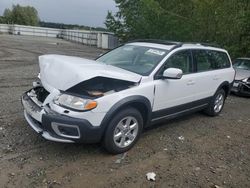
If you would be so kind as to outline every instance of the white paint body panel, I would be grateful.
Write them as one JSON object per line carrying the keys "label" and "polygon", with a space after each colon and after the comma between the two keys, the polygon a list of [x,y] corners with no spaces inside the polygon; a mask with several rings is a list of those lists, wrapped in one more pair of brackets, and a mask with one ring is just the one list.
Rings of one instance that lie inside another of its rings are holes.
{"label": "white paint body panel", "polygon": [[75,57],[66,56],[60,55],[44,55],[39,57],[40,76],[43,86],[51,92],[52,88],[56,88],[58,90],[62,90],[64,91],[77,84],[84,81],[98,76],[112,78],[134,82],[140,82],[141,76],[137,74],[109,65],[104,64],[91,60]]}
{"label": "white paint body panel", "polygon": [[154,104],[153,111],[161,110],[167,108],[183,104],[191,102],[196,98],[196,93],[192,91],[194,91],[196,87],[192,84],[187,84],[191,81],[194,80],[194,75],[189,74],[191,75],[183,75],[181,79],[164,79],[156,80],[154,81],[156,86],[155,100]]}
{"label": "white paint body panel", "polygon": [[101,97],[101,98],[96,99],[98,106],[94,109],[92,111],[82,112],[77,112],[70,110],[67,109],[68,113],[64,113],[65,110],[66,109],[55,104],[51,100],[50,105],[51,109],[61,114],[72,117],[82,119],[86,119],[94,126],[100,126],[101,123],[106,114],[112,107],[115,104],[121,100],[127,97],[136,95],[139,96],[143,96],[147,98],[151,103],[151,107],[154,97],[154,87],[153,82],[144,82],[139,85],[132,88],[115,93]]}
{"label": "white paint body panel", "polygon": [[153,110],[154,111],[160,110],[188,103],[213,96],[218,88],[224,81],[228,81],[229,83],[233,83],[233,78],[234,72],[232,68],[227,68],[229,69],[224,69],[191,74],[183,75],[181,79],[174,80],[170,79],[160,80],[155,80],[156,89],[155,100]]}
{"label": "white paint body panel", "polygon": [[246,78],[249,78],[250,76],[250,71],[249,70],[239,69],[236,68],[235,71],[236,69],[236,75],[235,80],[242,80]]}
{"label": "white paint body panel", "polygon": [[[50,104],[51,109],[61,114],[68,116],[82,119],[86,119],[94,126],[100,126],[101,123],[106,114],[116,103],[125,98],[131,96],[142,96],[148,99],[151,103],[152,111],[156,111],[184,104],[201,99],[213,96],[220,84],[226,81],[232,84],[234,77],[234,70],[232,67],[225,69],[183,75],[182,79],[174,80],[169,79],[161,80],[154,80],[154,75],[170,56],[176,52],[185,49],[204,49],[221,51],[227,53],[226,51],[215,48],[196,45],[183,45],[183,46],[172,51],[164,58],[149,76],[143,76],[118,68],[112,66],[99,63],[95,61],[74,57],[55,55],[47,55],[39,57],[40,75],[41,81],[44,87],[51,93],[45,102]],[[119,79],[139,83],[138,85],[128,89],[101,97],[96,99],[98,106],[91,111],[85,112],[79,112],[68,110],[69,112],[65,114],[65,108],[59,106],[53,103],[53,98],[58,94],[59,90],[65,90],[79,83],[98,76]],[[170,49],[174,46],[169,46],[145,43],[131,43],[134,45],[150,46],[165,49]]]}

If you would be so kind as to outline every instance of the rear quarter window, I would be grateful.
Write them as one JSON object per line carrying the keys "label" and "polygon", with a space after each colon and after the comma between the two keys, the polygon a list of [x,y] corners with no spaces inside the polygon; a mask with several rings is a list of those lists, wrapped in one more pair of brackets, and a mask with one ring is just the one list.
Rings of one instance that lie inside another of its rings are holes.
{"label": "rear quarter window", "polygon": [[215,51],[208,51],[208,53],[210,60],[212,64],[212,68],[215,69],[229,68],[230,66],[230,61],[227,54],[223,52]]}

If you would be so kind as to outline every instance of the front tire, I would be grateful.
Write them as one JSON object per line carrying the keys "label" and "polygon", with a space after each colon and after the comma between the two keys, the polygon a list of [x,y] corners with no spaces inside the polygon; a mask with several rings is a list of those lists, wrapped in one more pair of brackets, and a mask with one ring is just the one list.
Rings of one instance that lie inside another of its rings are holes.
{"label": "front tire", "polygon": [[106,131],[104,137],[103,143],[102,143],[105,149],[110,153],[114,154],[118,154],[123,153],[131,149],[138,140],[142,131],[143,125],[143,120],[142,116],[140,112],[134,108],[128,108],[119,112],[112,118]]}
{"label": "front tire", "polygon": [[222,89],[221,89],[217,91],[215,95],[214,95],[207,108],[205,111],[206,114],[210,116],[216,116],[220,114],[224,106],[226,95],[224,90]]}

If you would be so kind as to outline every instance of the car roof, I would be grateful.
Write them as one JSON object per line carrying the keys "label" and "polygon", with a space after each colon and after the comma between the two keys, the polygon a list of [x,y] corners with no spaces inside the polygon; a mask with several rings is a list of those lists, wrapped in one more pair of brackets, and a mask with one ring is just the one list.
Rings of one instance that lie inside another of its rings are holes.
{"label": "car roof", "polygon": [[130,45],[141,46],[153,48],[157,48],[166,50],[170,50],[174,47],[176,46],[174,45],[166,45],[153,43],[141,42],[131,42],[133,43],[128,43],[125,45]]}
{"label": "car roof", "polygon": [[180,48],[189,49],[187,48],[194,49],[204,49],[221,51],[225,52],[227,51],[221,48],[218,45],[214,44],[202,43],[184,42],[186,43],[181,42],[169,41],[164,40],[148,39],[139,39],[141,40],[137,40],[126,43],[127,45],[129,44],[133,45],[150,47],[154,48],[158,48],[171,51],[175,49]]}

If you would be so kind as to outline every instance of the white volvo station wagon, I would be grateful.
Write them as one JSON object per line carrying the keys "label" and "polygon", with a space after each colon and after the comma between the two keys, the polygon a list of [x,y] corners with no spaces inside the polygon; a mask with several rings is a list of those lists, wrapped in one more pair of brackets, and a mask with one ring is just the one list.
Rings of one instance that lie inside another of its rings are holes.
{"label": "white volvo station wagon", "polygon": [[205,44],[197,44],[173,42],[154,40],[140,40],[127,43],[103,55],[95,60],[88,60],[82,58],[58,55],[44,55],[39,57],[39,65],[40,69],[39,80],[33,83],[33,88],[22,95],[22,100],[25,118],[30,126],[44,138],[53,141],[69,143],[94,143],[101,142],[108,152],[115,154],[127,151],[137,142],[143,129],[148,126],[169,119],[188,114],[197,111],[202,111],[211,116],[216,116],[222,111],[224,103],[232,85],[235,75],[230,58],[226,50]]}

